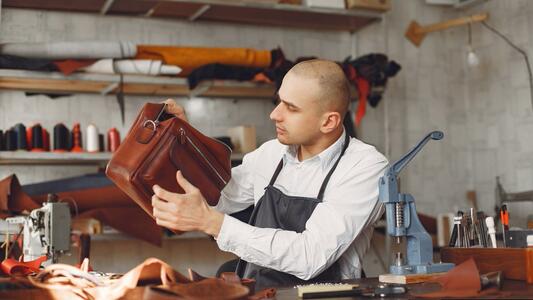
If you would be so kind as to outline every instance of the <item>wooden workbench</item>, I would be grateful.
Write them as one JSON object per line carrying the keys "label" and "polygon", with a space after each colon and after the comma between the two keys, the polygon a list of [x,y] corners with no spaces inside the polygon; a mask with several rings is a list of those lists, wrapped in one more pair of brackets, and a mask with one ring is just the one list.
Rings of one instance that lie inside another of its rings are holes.
{"label": "wooden workbench", "polygon": [[[524,281],[510,280],[505,280],[500,295],[492,295],[484,297],[479,297],[475,299],[533,299],[533,284],[528,284]],[[47,300],[52,298],[46,291],[35,289],[4,292],[0,292],[0,299],[11,299],[16,300],[20,299],[31,300]],[[407,285],[408,293],[401,295],[390,296],[385,299],[413,299],[415,294],[434,291],[439,289],[439,285],[435,283],[422,283],[420,284],[413,284]],[[279,288],[276,297],[277,300],[291,300],[298,299],[296,289],[292,287],[287,287],[283,288]],[[139,287],[129,292],[123,299],[143,299],[144,287]],[[378,282],[377,278],[369,278],[364,279],[349,281],[360,284],[362,287],[370,285],[376,285]],[[69,299],[68,294],[63,297],[57,297],[53,300]],[[327,298],[332,300],[337,299],[355,299],[345,297],[343,298]]]}

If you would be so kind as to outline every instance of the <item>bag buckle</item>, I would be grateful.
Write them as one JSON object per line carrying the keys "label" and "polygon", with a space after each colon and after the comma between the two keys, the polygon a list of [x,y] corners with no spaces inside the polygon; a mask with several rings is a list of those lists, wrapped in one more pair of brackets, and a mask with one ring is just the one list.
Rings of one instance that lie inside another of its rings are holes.
{"label": "bag buckle", "polygon": [[144,121],[143,126],[146,129],[148,124],[152,125],[153,130],[156,131],[157,128],[159,124],[159,118],[162,116],[166,109],[167,104],[165,103],[163,103],[163,107],[162,108],[159,112],[155,119],[156,120],[148,120]]}

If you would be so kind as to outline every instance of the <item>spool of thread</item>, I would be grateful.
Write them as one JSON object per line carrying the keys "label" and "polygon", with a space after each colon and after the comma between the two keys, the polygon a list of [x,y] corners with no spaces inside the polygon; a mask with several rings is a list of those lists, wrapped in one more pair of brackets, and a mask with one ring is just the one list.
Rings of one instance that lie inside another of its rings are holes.
{"label": "spool of thread", "polygon": [[13,151],[17,150],[17,136],[15,131],[12,128],[7,130],[6,131],[4,134],[4,142],[5,150],[8,151]]}
{"label": "spool of thread", "polygon": [[83,152],[82,141],[82,135],[80,125],[79,123],[75,123],[72,130],[71,135],[72,146],[70,150],[72,152]]}
{"label": "spool of thread", "polygon": [[53,131],[53,151],[56,152],[62,152],[69,151],[71,147],[70,144],[70,132],[63,123],[59,123],[54,126]]}
{"label": "spool of thread", "polygon": [[42,131],[43,141],[43,145],[44,151],[50,151],[50,139],[49,132],[45,129],[43,127]]}
{"label": "spool of thread", "polygon": [[16,149],[18,150],[22,150],[27,151],[28,147],[27,146],[27,140],[26,127],[21,123],[19,123],[14,126],[14,131],[16,134]]}
{"label": "spool of thread", "polygon": [[30,128],[26,128],[26,134],[25,132],[26,140],[27,150],[31,150],[32,148],[32,127],[28,127]]}
{"label": "spool of thread", "polygon": [[115,128],[111,128],[108,132],[107,136],[108,138],[107,142],[108,146],[108,151],[111,152],[115,152],[118,148],[120,145],[120,135],[117,129]]}
{"label": "spool of thread", "polygon": [[29,128],[30,134],[31,144],[31,151],[36,152],[43,152],[44,150],[43,135],[43,129],[40,124],[37,124]]}
{"label": "spool of thread", "polygon": [[0,151],[5,151],[5,148],[4,135],[2,130],[0,130]]}
{"label": "spool of thread", "polygon": [[98,142],[99,148],[99,152],[105,152],[104,135],[105,134],[99,133],[98,136]]}
{"label": "spool of thread", "polygon": [[98,130],[96,126],[93,124],[89,124],[86,131],[87,135],[87,137],[86,148],[87,152],[98,152],[99,150],[98,134]]}

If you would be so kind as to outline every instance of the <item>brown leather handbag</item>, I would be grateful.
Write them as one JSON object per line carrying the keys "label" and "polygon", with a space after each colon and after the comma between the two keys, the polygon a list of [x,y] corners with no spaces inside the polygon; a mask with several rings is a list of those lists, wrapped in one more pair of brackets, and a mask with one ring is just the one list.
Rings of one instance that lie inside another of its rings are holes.
{"label": "brown leather handbag", "polygon": [[205,136],[185,121],[165,112],[165,104],[146,103],[142,109],[124,140],[112,157],[106,168],[106,175],[122,190],[127,194],[153,218],[151,200],[153,194],[152,187],[156,184],[169,191],[183,193],[183,189],[176,183],[176,172],[180,170],[186,179],[199,189],[210,205],[217,205],[220,196],[220,192],[230,179],[231,175],[231,149],[217,140]]}

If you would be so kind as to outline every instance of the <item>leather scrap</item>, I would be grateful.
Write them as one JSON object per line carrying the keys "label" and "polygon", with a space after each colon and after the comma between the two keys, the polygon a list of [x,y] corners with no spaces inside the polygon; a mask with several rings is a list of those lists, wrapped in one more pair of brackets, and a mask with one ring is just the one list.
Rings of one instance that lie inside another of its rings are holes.
{"label": "leather scrap", "polygon": [[11,276],[15,276],[19,275],[26,276],[33,273],[39,272],[39,268],[42,263],[47,260],[47,256],[42,256],[34,260],[26,262],[8,258],[4,260],[0,263],[0,268],[4,274]]}
{"label": "leather scrap", "polygon": [[443,275],[431,281],[439,283],[442,286],[440,290],[432,292],[420,294],[416,294],[413,296],[424,298],[459,298],[474,297],[490,295],[497,295],[502,296],[504,293],[495,288],[491,288],[484,290],[481,289],[480,275],[474,259],[471,258],[455,267]]}

